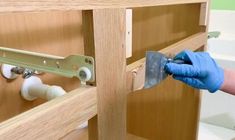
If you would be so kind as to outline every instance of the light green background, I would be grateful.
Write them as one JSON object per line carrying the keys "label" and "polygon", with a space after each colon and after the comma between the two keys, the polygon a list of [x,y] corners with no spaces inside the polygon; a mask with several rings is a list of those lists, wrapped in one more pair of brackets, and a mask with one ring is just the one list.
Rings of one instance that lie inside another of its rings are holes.
{"label": "light green background", "polygon": [[235,10],[235,0],[211,0],[212,2],[212,3],[211,7],[212,5],[212,9],[221,10]]}

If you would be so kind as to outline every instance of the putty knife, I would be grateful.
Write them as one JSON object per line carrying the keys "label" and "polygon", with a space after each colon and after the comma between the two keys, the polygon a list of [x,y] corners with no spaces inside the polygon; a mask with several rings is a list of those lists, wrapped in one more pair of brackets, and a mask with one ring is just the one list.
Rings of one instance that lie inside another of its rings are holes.
{"label": "putty knife", "polygon": [[146,54],[146,62],[145,79],[145,83],[144,88],[150,88],[156,85],[157,85],[166,78],[170,74],[165,71],[165,66],[166,64],[172,62],[170,63],[184,64],[186,63],[182,60],[176,60],[169,58],[168,58],[163,54],[158,52],[152,51],[148,51]]}

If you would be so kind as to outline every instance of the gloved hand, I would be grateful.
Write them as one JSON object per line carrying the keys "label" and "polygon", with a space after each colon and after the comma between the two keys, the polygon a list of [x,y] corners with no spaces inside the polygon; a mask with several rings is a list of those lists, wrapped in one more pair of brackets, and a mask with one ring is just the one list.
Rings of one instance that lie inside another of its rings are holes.
{"label": "gloved hand", "polygon": [[211,58],[209,54],[204,52],[195,52],[188,51],[186,50],[177,55],[174,59],[178,59],[182,60],[187,64],[180,64],[170,63],[166,64],[165,68],[166,72],[173,74],[173,78],[177,80],[179,80],[195,88],[202,89],[206,89],[213,93],[220,89],[224,81],[224,72],[222,68],[218,67],[218,66],[215,61]]}

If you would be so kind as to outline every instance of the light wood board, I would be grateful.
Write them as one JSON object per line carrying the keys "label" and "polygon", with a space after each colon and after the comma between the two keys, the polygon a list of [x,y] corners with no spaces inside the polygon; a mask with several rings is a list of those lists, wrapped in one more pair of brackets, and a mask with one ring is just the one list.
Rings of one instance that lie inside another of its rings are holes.
{"label": "light wood board", "polygon": [[[191,88],[180,82],[176,81],[170,77],[152,89],[138,91],[128,95],[127,122],[127,128],[128,132],[141,137],[152,140],[160,139],[161,140],[196,140],[198,123],[198,119],[200,99],[200,95],[198,90]],[[168,51],[172,54],[176,54],[181,48],[179,44],[179,49],[173,47],[174,49],[166,47],[171,45],[194,34],[199,33],[203,27],[199,26],[201,4],[190,4],[186,5],[169,6],[146,8],[138,8],[133,10],[133,57],[128,60],[128,65],[144,57],[146,50],[158,51],[164,49]],[[190,44],[187,48],[194,45]]]}
{"label": "light wood board", "polygon": [[[174,57],[174,56],[182,51],[188,49],[186,50],[196,51],[206,44],[207,40],[207,33],[201,32],[186,38],[161,50],[159,50],[159,52],[169,57]],[[133,63],[128,65],[126,71],[127,69],[127,91],[131,92],[143,89],[145,80],[145,68],[146,58],[143,58]]]}
{"label": "light wood board", "polygon": [[[80,11],[76,11],[60,12],[30,12],[22,13],[0,13],[0,46],[37,52],[42,53],[51,54],[61,56],[67,56],[71,54],[84,54],[83,38],[82,31],[82,15]],[[7,80],[0,76],[0,122],[5,120],[30,109],[46,101],[42,100],[37,100],[32,102],[26,101],[20,96],[20,90],[23,80],[20,75],[16,80]],[[44,74],[40,76],[45,84],[57,85],[62,87],[68,92],[79,87],[80,83],[79,79],[73,78],[66,78],[50,74]]]}
{"label": "light wood board", "polygon": [[94,35],[95,54],[96,64],[96,76],[97,96],[98,102],[97,101],[98,115],[98,140],[110,140],[111,137],[114,140],[120,140],[125,139],[126,135],[126,89],[125,84],[126,76],[126,72],[125,33],[125,18],[126,9],[107,9],[105,10],[94,10],[93,13]]}
{"label": "light wood board", "polygon": [[182,4],[197,3],[201,3],[209,1],[207,0],[124,0],[126,1],[120,0],[45,0],[41,1],[35,0],[10,0],[6,1],[1,1],[0,4],[0,12],[5,12],[28,11],[32,11],[53,10],[89,10],[93,9],[114,8],[120,8],[139,7],[152,6],[167,5]]}
{"label": "light wood board", "polygon": [[[157,138],[166,140],[177,139],[181,140],[196,139],[199,104],[200,100],[198,91],[173,80],[169,78],[156,88],[137,92],[128,96],[127,121],[127,127],[128,131],[136,135],[150,139],[155,139]],[[125,32],[121,25],[125,26],[124,21],[126,16],[121,17],[117,9],[106,15],[107,11],[102,10],[96,13],[96,26],[101,27],[94,31],[97,42],[96,46],[103,48],[98,50],[98,55],[97,68],[99,73],[97,79],[97,89],[102,102],[98,102],[102,113],[103,117],[98,118],[100,132],[100,137],[106,139],[117,136],[118,140],[123,138],[125,134],[124,127],[125,116],[123,116],[125,111],[124,83],[125,65],[125,52],[117,53],[116,49],[124,51],[120,42],[124,42],[125,38],[124,36]],[[83,55],[83,39],[81,23],[81,11],[69,11],[67,12],[52,12],[22,13],[5,13],[0,14],[0,36],[0,45],[15,48],[24,49],[64,56],[75,52]],[[198,26],[200,15],[200,4],[186,4],[188,5],[167,6],[143,8],[138,8],[133,10],[133,57],[127,60],[129,64],[143,58],[146,50],[160,50],[191,35],[199,32],[203,28]],[[29,109],[43,102],[44,101],[26,102],[20,98],[19,89],[22,82],[21,77],[15,81],[6,82],[3,78],[1,84],[2,88],[1,93],[1,107],[3,110],[0,115],[2,121],[13,116]],[[46,74],[42,76],[44,81],[48,83],[60,85],[69,91],[79,86],[79,80],[63,78]],[[115,46],[110,43],[113,38],[116,38]],[[22,7],[17,7],[12,10],[22,10]],[[27,10],[36,10],[29,5],[29,9],[25,8]],[[115,26],[111,33],[108,27],[113,27]],[[164,4],[175,4],[169,1]],[[49,9],[37,9],[40,10],[53,10],[47,7]],[[109,60],[108,58],[122,58]],[[123,38],[121,39],[121,32],[123,32]],[[104,37],[107,42],[103,41]],[[108,20],[104,24],[104,20]],[[121,22],[113,22],[117,20]],[[94,54],[94,51],[89,54]]]}
{"label": "light wood board", "polygon": [[[91,56],[95,58],[95,51],[94,36],[94,32],[93,15],[93,11],[91,10],[84,10],[86,11],[82,11],[83,28],[84,36],[84,47],[85,55],[87,55]],[[98,140],[98,129],[97,114],[95,117],[91,118],[88,122],[88,136],[89,140]],[[92,83],[92,85],[96,85],[96,83]]]}
{"label": "light wood board", "polygon": [[[88,128],[85,128],[81,129],[77,129],[68,134],[69,135],[64,137],[60,140],[91,140],[89,139],[88,138]],[[126,140],[148,140],[134,135],[132,134],[127,133],[127,137]]]}
{"label": "light wood board", "polygon": [[78,126],[91,118],[96,115],[97,112],[96,87],[80,87],[80,88],[72,91],[61,97],[59,97],[22,114],[15,117],[0,124],[0,140],[20,140],[25,139],[23,140],[39,139],[43,140],[48,139],[58,139],[66,135],[70,132],[76,129]]}

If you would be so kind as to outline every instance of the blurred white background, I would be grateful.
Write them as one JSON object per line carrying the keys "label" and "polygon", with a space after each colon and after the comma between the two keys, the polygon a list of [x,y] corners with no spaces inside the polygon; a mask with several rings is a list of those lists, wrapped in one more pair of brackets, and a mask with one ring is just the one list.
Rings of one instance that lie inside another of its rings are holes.
{"label": "blurred white background", "polygon": [[[230,95],[219,91],[213,94],[206,92],[208,91],[203,91],[202,102],[200,130],[199,131],[199,140],[235,140],[235,96]],[[212,10],[210,17],[210,25],[209,32],[214,31],[220,31],[221,35],[217,38],[209,39],[208,42],[208,51],[211,55],[218,63],[221,67],[233,69],[235,70],[235,11]],[[234,85],[235,87],[235,82]]]}

